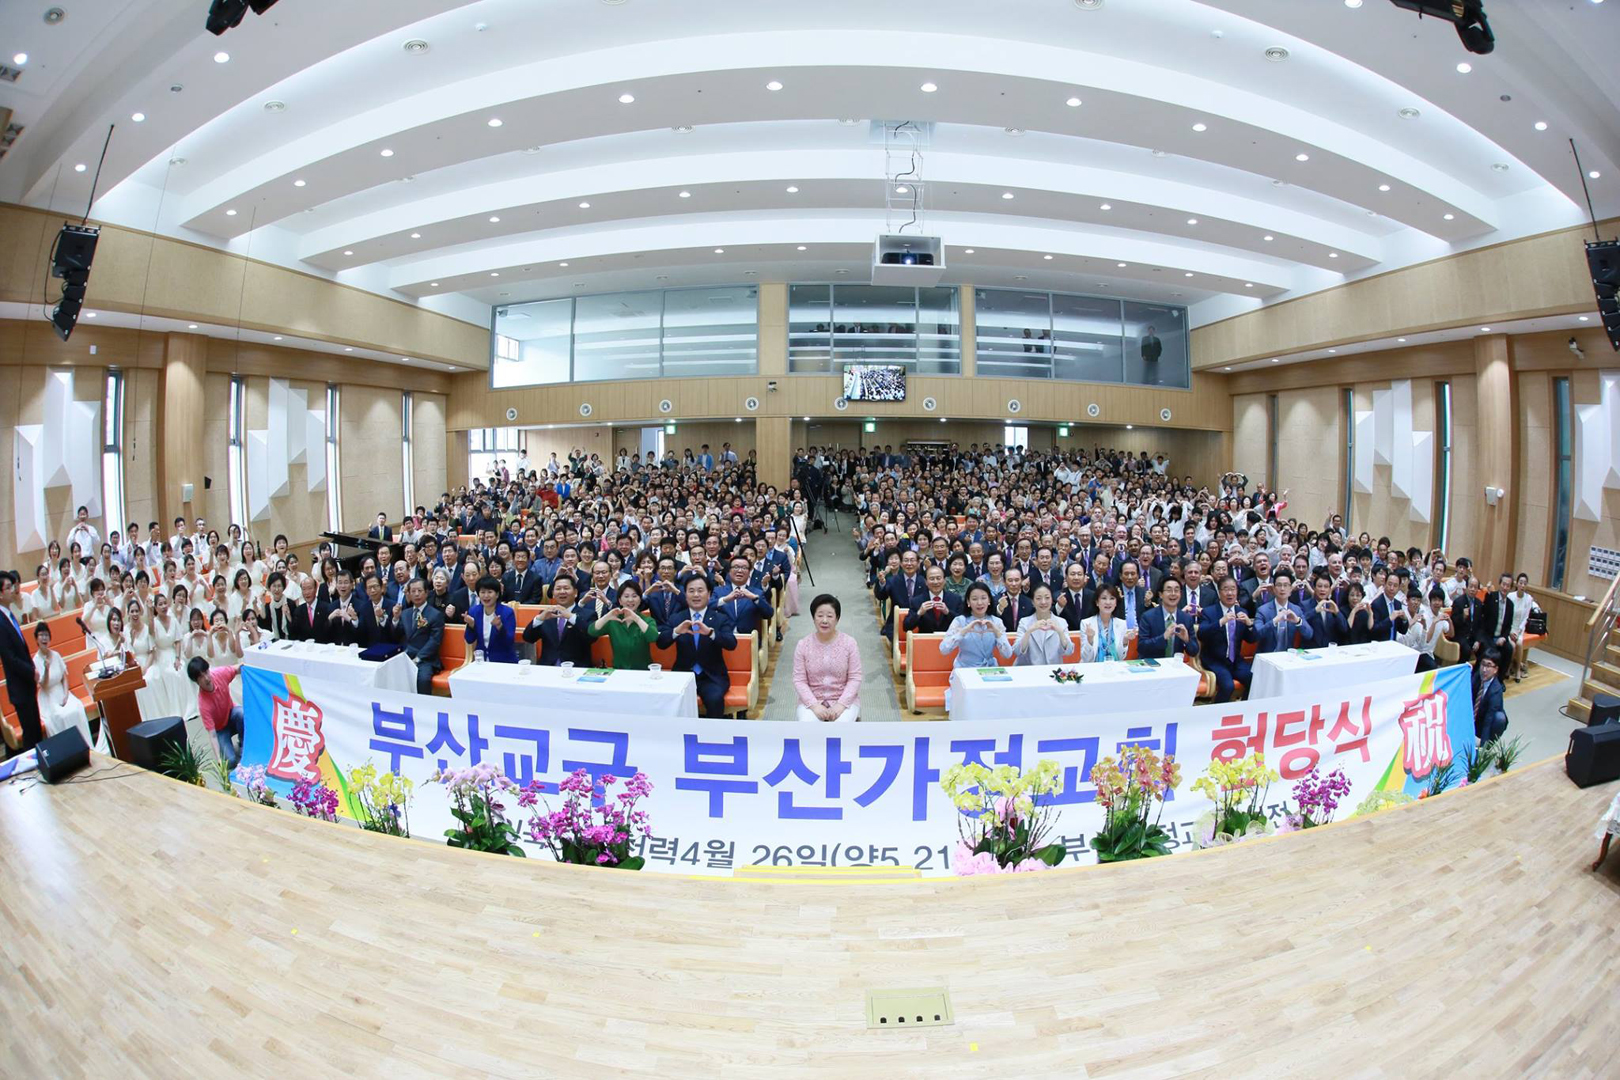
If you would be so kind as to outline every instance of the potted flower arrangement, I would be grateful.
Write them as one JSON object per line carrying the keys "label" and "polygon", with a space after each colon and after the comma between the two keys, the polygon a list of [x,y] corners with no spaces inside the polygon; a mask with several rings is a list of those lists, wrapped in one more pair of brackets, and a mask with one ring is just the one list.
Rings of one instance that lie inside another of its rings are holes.
{"label": "potted flower arrangement", "polygon": [[1336,769],[1325,777],[1314,766],[1309,773],[1296,782],[1292,793],[1298,805],[1297,812],[1286,815],[1287,831],[1303,830],[1324,825],[1331,820],[1339,803],[1348,796],[1351,786],[1342,769]]}
{"label": "potted flower arrangement", "polygon": [[1215,805],[1214,810],[1202,814],[1195,824],[1193,843],[1196,848],[1216,847],[1276,831],[1264,811],[1264,800],[1270,784],[1281,777],[1265,763],[1264,755],[1259,753],[1229,762],[1213,760],[1205,773],[1192,786],[1194,791],[1206,795]]}
{"label": "potted flower arrangement", "polygon": [[312,783],[307,780],[298,780],[287,800],[299,814],[319,820],[333,822],[337,821],[338,795],[322,783]]}
{"label": "potted flower arrangement", "polygon": [[1061,786],[1060,769],[1055,760],[1042,759],[1026,773],[1008,764],[993,768],[976,762],[946,768],[940,784],[958,810],[959,839],[952,854],[952,868],[957,876],[968,876],[1033,871],[1056,865],[1066,856],[1062,843],[1044,843],[1055,812],[1051,806],[1036,806],[1036,797],[1055,793]]}
{"label": "potted flower arrangement", "polygon": [[[559,790],[565,798],[561,809],[554,811],[540,800],[540,782],[532,782],[518,795],[518,806],[531,810],[527,825],[530,840],[547,845],[557,862],[633,870],[644,867],[644,857],[630,854],[630,849],[649,833],[649,814],[635,805],[639,800],[650,795],[652,785],[644,773],[639,772],[625,781],[622,792],[611,792],[619,778],[604,773],[595,784],[587,771],[581,768],[559,782]],[[594,805],[598,793],[601,797],[600,805]]]}
{"label": "potted flower arrangement", "polygon": [[402,837],[409,837],[408,807],[413,791],[414,784],[408,779],[390,772],[378,773],[374,765],[369,762],[363,766],[350,771],[350,787],[354,802],[360,813],[361,829]]}
{"label": "potted flower arrangement", "polygon": [[1160,825],[1165,800],[1180,781],[1180,767],[1171,754],[1159,755],[1146,746],[1131,745],[1122,748],[1118,762],[1107,756],[1094,766],[1090,778],[1097,791],[1097,802],[1106,810],[1105,825],[1092,839],[1092,847],[1102,863],[1168,855],[1170,838]]}
{"label": "potted flower arrangement", "polygon": [[503,793],[516,790],[516,785],[495,766],[487,762],[465,768],[436,771],[432,780],[444,784],[454,804],[450,811],[460,826],[445,830],[448,846],[526,858],[526,853],[521,845],[519,829],[506,817],[505,805],[499,799]]}
{"label": "potted flower arrangement", "polygon": [[269,787],[265,765],[260,765],[238,767],[234,774],[235,779],[242,784],[250,799],[262,805],[273,807],[278,805],[274,791]]}

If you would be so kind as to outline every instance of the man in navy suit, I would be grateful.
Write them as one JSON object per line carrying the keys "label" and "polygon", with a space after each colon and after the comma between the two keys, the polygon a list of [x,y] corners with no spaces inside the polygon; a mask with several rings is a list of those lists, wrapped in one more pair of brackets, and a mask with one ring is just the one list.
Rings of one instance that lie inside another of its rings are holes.
{"label": "man in navy suit", "polygon": [[666,621],[671,610],[684,602],[684,593],[677,583],[678,565],[672,556],[664,556],[658,560],[655,580],[646,587],[644,594],[644,601],[660,625]]}
{"label": "man in navy suit", "polygon": [[1294,584],[1292,571],[1283,567],[1274,573],[1271,580],[1271,597],[1258,606],[1256,636],[1258,643],[1258,652],[1281,652],[1294,647],[1296,634],[1307,647],[1314,639],[1314,630],[1304,610],[1290,599]]}
{"label": "man in navy suit", "polygon": [[1480,651],[1494,647],[1500,654],[1499,668],[1511,670],[1513,651],[1511,639],[1514,623],[1514,603],[1509,595],[1513,585],[1512,574],[1500,574],[1497,590],[1487,595],[1482,605],[1481,615],[1475,626],[1477,646]]}
{"label": "man in navy suit", "polygon": [[426,586],[418,577],[410,583],[407,594],[410,606],[401,610],[395,625],[394,634],[401,643],[407,656],[416,664],[417,672],[416,684],[417,694],[431,694],[433,676],[442,666],[439,655],[444,629],[444,615],[427,603]]}
{"label": "man in navy suit", "polygon": [[539,644],[537,663],[543,666],[556,666],[564,662],[580,667],[589,667],[591,644],[585,629],[588,625],[575,610],[576,589],[574,577],[565,574],[558,576],[553,584],[552,603],[542,606],[538,614],[523,631],[523,638],[526,642]]}
{"label": "man in navy suit", "polygon": [[1141,582],[1141,565],[1136,559],[1127,559],[1119,565],[1119,580],[1121,600],[1116,616],[1125,620],[1127,629],[1139,629],[1137,624],[1139,616],[1148,608],[1148,590]]}
{"label": "man in navy suit", "polygon": [[1332,595],[1333,578],[1329,572],[1322,570],[1317,573],[1313,582],[1313,595],[1303,607],[1312,631],[1309,648],[1326,648],[1329,644],[1344,642],[1348,635],[1348,624]]}
{"label": "man in navy suit", "polygon": [[1219,604],[1203,607],[1199,629],[1200,664],[1217,678],[1216,703],[1231,700],[1235,682],[1242,682],[1246,687],[1252,684],[1252,664],[1243,658],[1241,649],[1242,643],[1255,641],[1254,620],[1239,604],[1238,584],[1234,578],[1227,576],[1219,585]]}
{"label": "man in navy suit", "polygon": [[923,597],[917,606],[909,610],[905,624],[906,631],[929,634],[945,632],[956,615],[962,613],[961,599],[945,590],[945,573],[939,566],[930,566],[926,576],[927,587]]}
{"label": "man in navy suit", "polygon": [[1023,618],[1034,614],[1033,603],[1028,593],[1022,572],[1015,566],[1009,566],[1004,573],[1006,592],[996,600],[992,610],[1002,621],[1009,634],[1015,632],[1019,623]]}
{"label": "man in navy suit", "polygon": [[1085,568],[1079,561],[1068,563],[1065,569],[1065,581],[1061,591],[1054,591],[1054,609],[1064,620],[1070,631],[1079,631],[1083,620],[1095,614],[1095,589],[1088,581]]}
{"label": "man in navy suit", "polygon": [[1370,603],[1373,621],[1371,641],[1395,640],[1398,635],[1406,632],[1409,626],[1404,599],[1403,579],[1395,574],[1385,576],[1383,591]]}
{"label": "man in navy suit", "polygon": [[1503,686],[1498,676],[1503,654],[1491,645],[1482,652],[1475,666],[1472,681],[1476,737],[1481,744],[1499,738],[1506,730],[1508,722],[1503,701]]}
{"label": "man in navy suit", "polygon": [[320,643],[347,645],[364,643],[367,618],[374,618],[374,613],[365,597],[356,595],[353,590],[353,579],[348,569],[340,569],[336,576],[335,594],[319,607],[317,618],[317,639]]}
{"label": "man in navy suit", "polygon": [[[899,572],[889,577],[884,587],[884,595],[892,604],[894,608],[914,609],[922,600],[926,592],[926,582],[919,571],[919,555],[913,550],[907,550],[901,556],[901,568]],[[892,610],[883,630],[883,636],[892,638],[894,634]]]}
{"label": "man in navy suit", "polygon": [[1182,583],[1174,578],[1167,578],[1160,589],[1160,606],[1149,609],[1142,614],[1137,641],[1137,656],[1142,657],[1172,658],[1179,653],[1185,653],[1197,658],[1200,651],[1197,628],[1193,622],[1190,612],[1181,609]]}
{"label": "man in navy suit", "polygon": [[729,580],[714,593],[714,603],[732,618],[734,634],[745,635],[769,623],[775,611],[758,586],[751,583],[752,567],[746,556],[736,555],[730,561]]}
{"label": "man in navy suit", "polygon": [[366,597],[370,609],[362,619],[356,631],[356,643],[365,649],[378,644],[385,644],[393,641],[393,610],[386,604],[384,587],[380,579],[374,576],[366,579]]}
{"label": "man in navy suit", "polygon": [[544,584],[540,573],[530,565],[530,551],[524,547],[516,547],[513,553],[513,569],[506,572],[502,584],[503,599],[508,603],[528,605],[539,602]]}
{"label": "man in navy suit", "polygon": [[7,692],[15,709],[22,737],[21,748],[25,750],[37,745],[44,737],[37,696],[37,670],[29,653],[28,645],[10,608],[19,603],[18,591],[20,578],[16,571],[0,571],[0,625],[0,661],[3,665]]}
{"label": "man in navy suit", "polygon": [[658,645],[666,647],[672,644],[676,647],[675,671],[692,671],[696,675],[697,692],[706,716],[716,719],[724,714],[724,698],[730,686],[730,676],[725,661],[724,650],[736,647],[735,631],[730,617],[722,608],[709,608],[710,592],[706,578],[696,576],[687,581],[685,592],[686,605],[673,609],[668,620],[660,629]]}

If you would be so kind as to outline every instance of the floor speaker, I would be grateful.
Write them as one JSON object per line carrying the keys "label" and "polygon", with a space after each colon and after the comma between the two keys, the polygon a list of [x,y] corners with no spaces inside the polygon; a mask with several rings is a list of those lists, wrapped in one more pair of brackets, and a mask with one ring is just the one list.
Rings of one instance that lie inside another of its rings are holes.
{"label": "floor speaker", "polygon": [[1588,716],[1588,725],[1594,727],[1620,722],[1620,697],[1607,694],[1594,694]]}
{"label": "floor speaker", "polygon": [[172,748],[178,749],[185,745],[187,738],[183,718],[176,716],[169,716],[146,721],[129,728],[126,736],[129,746],[131,763],[151,771],[161,771],[163,756]]}
{"label": "floor speaker", "polygon": [[1566,770],[1571,779],[1580,787],[1584,788],[1620,778],[1620,724],[1610,724],[1599,727],[1577,728],[1572,732],[1566,758]]}
{"label": "floor speaker", "polygon": [[88,765],[90,748],[78,726],[71,726],[66,729],[41,741],[37,746],[38,771],[45,782],[56,783]]}

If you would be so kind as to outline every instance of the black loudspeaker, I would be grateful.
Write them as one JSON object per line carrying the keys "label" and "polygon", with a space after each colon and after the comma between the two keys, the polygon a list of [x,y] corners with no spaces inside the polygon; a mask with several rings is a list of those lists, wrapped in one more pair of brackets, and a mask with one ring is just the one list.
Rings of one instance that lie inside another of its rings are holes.
{"label": "black loudspeaker", "polygon": [[1607,694],[1597,694],[1593,696],[1588,718],[1588,726],[1595,727],[1620,722],[1620,697]]}
{"label": "black loudspeaker", "polygon": [[76,725],[43,740],[37,746],[38,772],[46,783],[56,783],[88,765],[90,749],[81,731]]}
{"label": "black loudspeaker", "polygon": [[1577,785],[1583,788],[1611,781],[1620,778],[1620,724],[1610,724],[1599,727],[1578,728],[1572,732],[1566,758],[1566,772]]}
{"label": "black loudspeaker", "polygon": [[171,716],[146,721],[131,727],[126,736],[129,744],[131,763],[151,771],[161,771],[163,755],[172,747],[179,748],[185,745],[187,738],[183,718],[176,716]]}
{"label": "black loudspeaker", "polygon": [[1620,241],[1613,240],[1586,244],[1586,253],[1600,314],[1612,346],[1620,352]]}

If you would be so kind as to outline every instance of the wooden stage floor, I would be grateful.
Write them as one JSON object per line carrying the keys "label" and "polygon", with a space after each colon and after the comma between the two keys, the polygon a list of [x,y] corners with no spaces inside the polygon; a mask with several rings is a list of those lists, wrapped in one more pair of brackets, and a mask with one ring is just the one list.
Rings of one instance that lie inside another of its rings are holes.
{"label": "wooden stage floor", "polygon": [[[1620,853],[1595,875],[1593,829],[1616,785],[1579,791],[1550,763],[1430,801],[1301,835],[1145,862],[1003,878],[863,884],[753,883],[599,871],[467,853],[310,821],[126,768],[64,787],[12,784],[0,790],[0,927],[8,961],[0,971],[0,1077],[244,1075],[798,1077],[1242,1077],[1615,1076],[1620,1037]],[[957,1024],[928,1030],[867,1030],[865,990],[948,986]]]}

